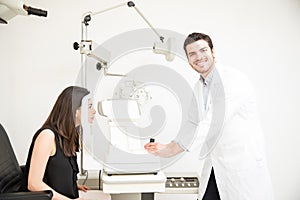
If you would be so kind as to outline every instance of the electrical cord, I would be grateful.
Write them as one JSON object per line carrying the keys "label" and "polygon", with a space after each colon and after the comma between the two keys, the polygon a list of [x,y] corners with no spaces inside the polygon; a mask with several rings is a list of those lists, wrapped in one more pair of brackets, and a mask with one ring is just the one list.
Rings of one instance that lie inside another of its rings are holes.
{"label": "electrical cord", "polygon": [[85,174],[85,178],[82,184],[85,185],[88,178],[88,171],[86,169],[83,174],[84,176]]}

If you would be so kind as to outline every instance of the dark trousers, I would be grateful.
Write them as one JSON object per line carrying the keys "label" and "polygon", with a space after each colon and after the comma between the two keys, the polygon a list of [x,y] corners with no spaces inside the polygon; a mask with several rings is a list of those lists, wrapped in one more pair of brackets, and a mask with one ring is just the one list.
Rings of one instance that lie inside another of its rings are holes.
{"label": "dark trousers", "polygon": [[216,182],[213,168],[212,168],[210,176],[206,190],[204,195],[202,199],[203,200],[220,200],[220,197]]}

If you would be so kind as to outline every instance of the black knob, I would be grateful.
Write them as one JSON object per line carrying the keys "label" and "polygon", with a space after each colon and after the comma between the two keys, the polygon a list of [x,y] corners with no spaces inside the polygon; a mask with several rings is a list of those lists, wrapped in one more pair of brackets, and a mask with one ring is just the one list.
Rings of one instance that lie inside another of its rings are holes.
{"label": "black knob", "polygon": [[102,64],[99,62],[97,62],[96,67],[96,68],[99,72],[102,68]]}
{"label": "black knob", "polygon": [[84,23],[87,27],[89,25],[88,22],[91,21],[91,15],[86,15],[84,18]]}
{"label": "black knob", "polygon": [[134,2],[130,1],[127,3],[128,7],[134,7],[135,6]]}
{"label": "black knob", "polygon": [[73,48],[76,50],[80,49],[79,48],[79,43],[75,42],[73,44]]}

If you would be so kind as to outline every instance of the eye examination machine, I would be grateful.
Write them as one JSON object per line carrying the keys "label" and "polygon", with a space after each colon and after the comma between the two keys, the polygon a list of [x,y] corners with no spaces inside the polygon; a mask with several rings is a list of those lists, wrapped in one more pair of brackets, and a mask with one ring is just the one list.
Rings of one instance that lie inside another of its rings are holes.
{"label": "eye examination machine", "polygon": [[[190,84],[181,74],[182,66],[187,65],[185,55],[182,46],[185,36],[172,31],[154,28],[137,7],[134,2],[130,1],[119,5],[96,12],[88,12],[83,14],[81,24],[81,40],[73,45],[74,49],[79,51],[81,55],[81,71],[76,83],[90,90],[94,104],[97,108],[98,113],[93,124],[83,123],[83,132],[81,136],[80,175],[79,181],[93,188],[111,194],[113,200],[122,199],[140,199],[147,200],[154,199],[161,200],[177,198],[186,200],[196,199],[199,185],[198,175],[202,164],[198,159],[197,138],[188,152],[172,158],[160,158],[146,152],[143,146],[148,142],[158,141],[163,143],[174,139],[185,117],[189,100],[192,94],[189,89]],[[101,23],[97,24],[98,15],[112,12],[123,7],[136,11],[137,15],[149,28],[138,29],[122,33],[109,38],[100,44],[95,41],[101,40]],[[86,118],[87,112],[82,112],[82,119]]]}

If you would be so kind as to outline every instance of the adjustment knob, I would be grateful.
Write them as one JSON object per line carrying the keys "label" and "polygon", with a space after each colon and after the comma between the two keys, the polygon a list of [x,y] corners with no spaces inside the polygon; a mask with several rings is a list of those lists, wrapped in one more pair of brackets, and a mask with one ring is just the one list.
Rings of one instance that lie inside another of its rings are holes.
{"label": "adjustment knob", "polygon": [[75,42],[73,44],[73,48],[76,50],[80,49],[79,48],[79,43]]}

